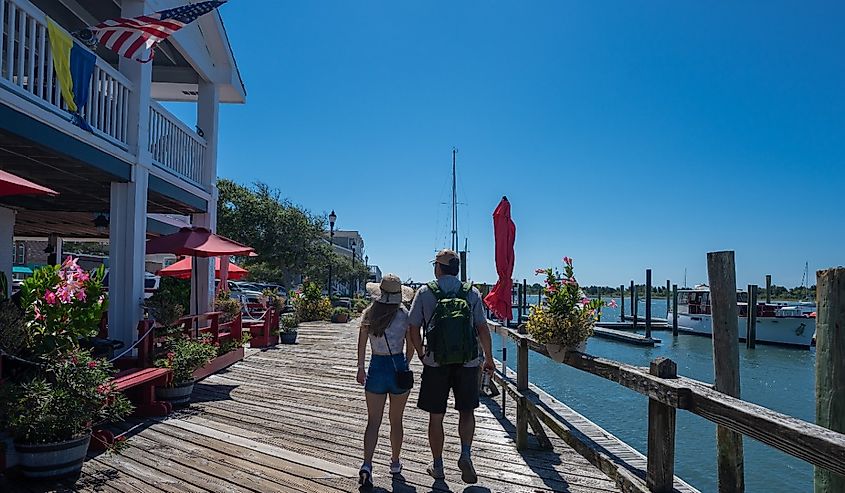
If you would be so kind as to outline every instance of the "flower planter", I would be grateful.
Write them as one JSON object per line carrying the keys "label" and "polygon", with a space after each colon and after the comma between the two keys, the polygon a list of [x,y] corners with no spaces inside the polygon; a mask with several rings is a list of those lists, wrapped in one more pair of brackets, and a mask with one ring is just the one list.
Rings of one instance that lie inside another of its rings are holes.
{"label": "flower planter", "polygon": [[156,397],[158,401],[168,402],[175,407],[183,407],[189,404],[194,387],[195,381],[189,381],[170,387],[156,387]]}
{"label": "flower planter", "polygon": [[194,372],[194,378],[198,381],[235,363],[244,359],[245,352],[243,347],[239,347],[214,359],[206,365],[200,368]]}
{"label": "flower planter", "polygon": [[338,315],[332,315],[331,318],[331,322],[334,323],[347,323],[349,319],[349,315],[347,314],[340,314]]}
{"label": "flower planter", "polygon": [[91,432],[79,438],[62,442],[46,444],[27,444],[15,443],[15,447],[18,463],[21,472],[24,477],[34,479],[52,479],[70,476],[77,474],[81,471],[91,439]]}
{"label": "flower planter", "polygon": [[564,361],[567,352],[575,351],[585,353],[587,346],[587,340],[574,347],[568,347],[558,344],[547,343],[546,346],[550,357],[555,361],[561,363]]}
{"label": "flower planter", "polygon": [[297,337],[298,333],[295,331],[291,332],[286,332],[280,333],[281,344],[295,344]]}

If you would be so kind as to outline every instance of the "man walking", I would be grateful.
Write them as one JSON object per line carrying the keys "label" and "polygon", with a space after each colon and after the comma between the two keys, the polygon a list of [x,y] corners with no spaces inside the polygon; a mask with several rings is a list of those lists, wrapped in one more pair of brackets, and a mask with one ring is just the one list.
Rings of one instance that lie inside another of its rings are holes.
{"label": "man walking", "polygon": [[[472,462],[471,449],[475,428],[474,410],[479,406],[479,370],[494,371],[491,338],[484,314],[480,293],[468,283],[463,283],[457,278],[460,268],[460,259],[453,250],[445,249],[438,252],[433,262],[435,280],[420,288],[412,304],[409,319],[411,339],[424,365],[418,403],[418,407],[430,414],[428,433],[433,460],[426,470],[435,479],[445,478],[442,454],[444,446],[444,433],[443,424],[450,388],[453,392],[456,409],[459,413],[459,433],[461,444],[461,452],[458,464],[463,482],[470,484],[477,483],[477,475]],[[424,328],[426,343],[424,348],[420,328]]]}

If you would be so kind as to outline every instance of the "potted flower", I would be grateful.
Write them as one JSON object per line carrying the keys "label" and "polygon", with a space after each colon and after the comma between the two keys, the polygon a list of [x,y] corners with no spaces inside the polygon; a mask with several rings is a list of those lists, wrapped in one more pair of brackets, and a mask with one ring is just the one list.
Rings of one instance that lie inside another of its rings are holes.
{"label": "potted flower", "polygon": [[168,402],[175,406],[183,406],[189,403],[195,383],[194,372],[208,363],[218,355],[218,349],[206,340],[197,340],[182,336],[175,336],[166,343],[164,357],[158,359],[154,362],[157,367],[168,368],[173,371],[173,381],[169,387],[156,387],[156,399]]}
{"label": "potted flower", "polygon": [[322,294],[321,288],[315,283],[307,280],[303,285],[302,290],[294,293],[292,297],[292,302],[297,319],[302,322],[322,320],[329,320],[332,315],[332,305],[330,299]]}
{"label": "potted flower", "polygon": [[114,372],[108,361],[92,359],[89,352],[77,349],[61,352],[39,360],[39,366],[24,377],[3,386],[0,401],[2,408],[0,415],[5,417],[0,425],[12,434],[21,472],[25,477],[43,479],[71,476],[80,473],[92,435],[91,427],[95,423],[120,421],[132,411],[132,406],[123,394],[117,391],[112,381]]}
{"label": "potted flower", "polygon": [[347,307],[335,307],[332,312],[331,319],[331,323],[345,323],[349,321],[350,311]]}
{"label": "potted flower", "polygon": [[279,330],[280,342],[284,344],[295,344],[298,333],[298,321],[295,314],[283,314],[280,319],[280,325]]}
{"label": "potted flower", "polygon": [[533,307],[526,325],[527,332],[537,341],[546,345],[550,355],[554,360],[562,362],[567,351],[585,352],[587,339],[593,335],[593,328],[597,318],[597,311],[602,303],[598,300],[587,298],[574,277],[573,262],[571,258],[563,257],[564,268],[562,273],[555,268],[537,269],[536,274],[543,274],[547,277],[543,288],[544,300],[543,305]]}
{"label": "potted flower", "polygon": [[221,290],[216,297],[214,303],[214,307],[215,311],[221,312],[220,322],[223,323],[233,321],[242,311],[243,307],[240,301],[230,296],[230,292],[227,290]]}

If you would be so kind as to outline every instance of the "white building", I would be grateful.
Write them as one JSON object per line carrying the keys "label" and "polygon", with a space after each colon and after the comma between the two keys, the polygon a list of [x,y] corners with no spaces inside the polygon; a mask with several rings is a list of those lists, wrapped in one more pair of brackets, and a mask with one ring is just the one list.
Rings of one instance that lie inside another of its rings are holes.
{"label": "white building", "polygon": [[[95,131],[89,132],[72,124],[63,103],[53,67],[51,49],[47,32],[47,15],[69,33],[111,18],[138,16],[186,4],[179,0],[0,0],[0,168],[60,192],[56,198],[14,196],[0,199],[0,269],[10,274],[12,236],[85,238],[108,237],[110,245],[109,329],[111,337],[130,343],[135,339],[144,291],[145,241],[148,236],[175,231],[174,224],[160,218],[186,215],[194,225],[216,228],[216,188],[219,103],[245,103],[246,94],[219,10],[211,12],[182,29],[158,47],[154,61],[143,65],[99,46],[88,102],[81,113]],[[180,121],[160,103],[172,101],[193,102],[196,109],[196,124]],[[200,311],[206,311],[213,289],[213,271],[201,268]],[[109,228],[95,228],[92,219],[102,214],[109,218]]]}

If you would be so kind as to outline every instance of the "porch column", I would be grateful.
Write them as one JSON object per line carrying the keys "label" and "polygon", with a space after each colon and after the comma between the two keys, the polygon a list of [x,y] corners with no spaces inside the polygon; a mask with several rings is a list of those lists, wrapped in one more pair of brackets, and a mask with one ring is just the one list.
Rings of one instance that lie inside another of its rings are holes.
{"label": "porch column", "polygon": [[128,183],[113,182],[111,186],[109,239],[109,337],[123,341],[127,348],[137,339],[137,325],[142,317],[141,305],[143,301],[144,289],[146,227],[148,180],[149,173],[146,168],[138,166],[133,168],[134,180]]}
{"label": "porch column", "polygon": [[[153,63],[142,63],[123,57],[119,57],[119,71],[132,82],[132,89],[128,101],[128,133],[127,137],[130,152],[137,157],[137,162],[146,165],[151,163],[151,155],[148,144],[149,134],[149,120]],[[147,14],[151,12],[152,7],[147,7],[145,0],[124,0],[120,2],[121,8],[121,16],[125,18],[131,18]]]}
{"label": "porch column", "polygon": [[10,294],[12,279],[12,268],[14,252],[14,234],[15,216],[16,212],[12,209],[0,208],[0,272],[5,273],[8,283],[6,295]]}
{"label": "porch column", "polygon": [[47,263],[50,265],[60,265],[64,262],[63,253],[63,240],[57,234],[50,234],[47,239],[48,247],[53,252],[48,255]]}
{"label": "porch column", "polygon": [[213,83],[201,80],[198,85],[197,116],[197,126],[201,129],[207,144],[203,158],[203,185],[212,186],[216,183],[217,173],[217,151],[219,120],[219,88]]}
{"label": "porch column", "polygon": [[[191,286],[192,290],[192,305],[190,308],[191,313],[203,313],[211,311],[215,294],[215,258],[196,258],[197,266],[195,272],[198,278],[192,280]],[[216,190],[212,200],[209,204],[209,209],[213,212],[193,215],[192,221],[192,225],[207,228],[213,232],[216,230]],[[193,302],[198,299],[198,303]]]}

